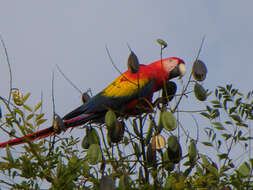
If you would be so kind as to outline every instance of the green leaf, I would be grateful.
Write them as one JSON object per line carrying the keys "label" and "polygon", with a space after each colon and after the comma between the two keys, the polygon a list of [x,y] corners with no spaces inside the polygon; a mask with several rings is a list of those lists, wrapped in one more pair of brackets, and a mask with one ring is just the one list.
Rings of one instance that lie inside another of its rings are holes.
{"label": "green leaf", "polygon": [[202,142],[202,144],[204,144],[206,146],[213,146],[212,143],[208,142]]}
{"label": "green leaf", "polygon": [[102,154],[100,148],[98,144],[92,144],[88,149],[87,154],[87,158],[89,163],[93,165],[95,165],[102,160]]}
{"label": "green leaf", "polygon": [[23,102],[27,102],[25,101],[30,97],[31,93],[27,93],[23,98]]}
{"label": "green leaf", "polygon": [[24,115],[22,111],[18,108],[14,108],[14,110],[13,108],[14,112],[18,113],[22,118]]}
{"label": "green leaf", "polygon": [[225,129],[221,123],[219,122],[210,122],[215,126],[217,127],[214,127],[218,130],[225,130]]}
{"label": "green leaf", "polygon": [[35,112],[42,106],[42,102],[39,102],[34,108],[34,112]]}
{"label": "green leaf", "polygon": [[195,142],[192,140],[191,139],[190,145],[188,147],[189,160],[193,162],[195,162],[197,157],[197,153],[198,154]]}
{"label": "green leaf", "polygon": [[239,167],[238,171],[241,175],[245,177],[249,176],[250,172],[250,168],[247,162],[245,162]]}
{"label": "green leaf", "polygon": [[46,119],[41,119],[36,121],[36,126],[40,126],[42,124],[46,121],[48,120]]}
{"label": "green leaf", "polygon": [[27,105],[23,105],[23,108],[29,111],[30,112],[32,112],[32,108]]}
{"label": "green leaf", "polygon": [[161,120],[162,124],[166,130],[167,129],[168,131],[172,131],[176,129],[177,127],[177,121],[172,113],[173,112],[161,112]]}
{"label": "green leaf", "polygon": [[37,121],[41,119],[44,115],[44,113],[40,113],[42,114],[38,114],[35,119]]}
{"label": "green leaf", "polygon": [[27,122],[28,121],[32,118],[33,118],[34,114],[32,113],[30,114],[26,117]]}

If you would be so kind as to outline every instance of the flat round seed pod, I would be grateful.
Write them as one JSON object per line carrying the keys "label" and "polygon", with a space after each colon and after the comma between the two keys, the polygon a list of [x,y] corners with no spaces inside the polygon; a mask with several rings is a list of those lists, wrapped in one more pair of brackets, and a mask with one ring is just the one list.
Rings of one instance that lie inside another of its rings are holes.
{"label": "flat round seed pod", "polygon": [[133,73],[137,73],[139,70],[139,62],[137,57],[133,51],[132,50],[128,58],[128,64],[127,62],[128,67],[128,71],[129,70]]}
{"label": "flat round seed pod", "polygon": [[153,136],[151,140],[151,144],[153,149],[159,150],[165,147],[165,141],[164,137],[160,135],[155,135],[157,136]]}
{"label": "flat round seed pod", "polygon": [[200,82],[205,80],[207,73],[207,68],[204,62],[200,60],[196,60],[193,65],[192,69],[192,73],[195,80],[200,81]]}
{"label": "flat round seed pod", "polygon": [[197,83],[195,83],[194,90],[195,97],[200,101],[205,101],[207,98],[207,92],[202,85],[201,85]]}

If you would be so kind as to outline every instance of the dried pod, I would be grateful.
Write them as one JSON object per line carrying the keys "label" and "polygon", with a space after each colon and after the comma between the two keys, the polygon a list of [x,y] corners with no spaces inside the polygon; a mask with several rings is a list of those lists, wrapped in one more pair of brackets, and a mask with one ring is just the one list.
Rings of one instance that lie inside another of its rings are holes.
{"label": "dried pod", "polygon": [[200,101],[205,101],[207,98],[207,92],[202,85],[201,85],[196,82],[194,88],[194,93],[196,98]]}
{"label": "dried pod", "polygon": [[54,130],[56,133],[60,133],[63,129],[64,131],[65,126],[63,121],[61,117],[59,115],[55,113],[54,115],[54,119],[53,124]]}
{"label": "dried pod", "polygon": [[119,143],[122,139],[124,135],[125,127],[125,123],[122,121],[118,122],[120,121],[117,121],[115,127],[111,128],[108,129],[108,134],[111,140],[111,142],[115,143]]}
{"label": "dried pod", "polygon": [[207,73],[207,68],[204,62],[200,60],[196,60],[193,65],[192,69],[192,73],[195,80],[200,81],[204,81],[206,77]]}
{"label": "dried pod", "polygon": [[82,95],[82,102],[85,103],[90,99],[90,97],[88,93],[86,92],[85,91]]}
{"label": "dried pod", "polygon": [[168,102],[169,100],[169,102],[173,99],[175,95],[177,90],[177,86],[175,82],[171,81],[167,81],[166,84],[166,89],[163,88],[162,93],[163,100],[162,102],[163,104],[167,104]]}
{"label": "dried pod", "polygon": [[139,62],[137,57],[133,51],[132,50],[128,58],[128,60],[127,67],[128,65],[128,70],[132,72],[130,73],[137,73],[139,70]]}
{"label": "dried pod", "polygon": [[181,161],[182,156],[182,152],[181,145],[180,145],[176,136],[170,136],[167,141],[168,147],[167,149],[168,155],[169,160],[174,163],[179,163],[180,159]]}
{"label": "dried pod", "polygon": [[12,93],[12,97],[15,104],[19,106],[22,106],[24,103],[23,95],[21,91],[18,89],[14,89]]}
{"label": "dried pod", "polygon": [[151,144],[153,149],[159,150],[165,147],[165,141],[164,137],[160,135],[155,135],[157,136],[153,136],[151,140]]}

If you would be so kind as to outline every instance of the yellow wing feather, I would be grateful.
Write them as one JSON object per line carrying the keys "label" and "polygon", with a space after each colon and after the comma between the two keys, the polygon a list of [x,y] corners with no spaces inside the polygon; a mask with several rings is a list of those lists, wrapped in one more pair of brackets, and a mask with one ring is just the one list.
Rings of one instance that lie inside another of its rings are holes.
{"label": "yellow wing feather", "polygon": [[[126,76],[122,75],[116,79],[108,86],[103,90],[103,95],[109,97],[121,97],[130,96],[138,92],[138,84],[137,80],[129,79]],[[149,81],[149,79],[145,78],[147,79],[139,79],[139,87],[140,89],[146,85]]]}

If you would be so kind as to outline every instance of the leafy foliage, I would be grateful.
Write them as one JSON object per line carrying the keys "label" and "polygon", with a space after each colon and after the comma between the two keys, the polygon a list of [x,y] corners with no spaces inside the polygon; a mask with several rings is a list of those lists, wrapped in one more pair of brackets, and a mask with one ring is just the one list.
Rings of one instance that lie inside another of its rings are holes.
{"label": "leafy foliage", "polygon": [[[62,138],[58,136],[34,142],[28,140],[22,145],[23,151],[18,153],[14,147],[6,147],[5,154],[0,157],[0,172],[4,178],[0,180],[1,186],[16,189],[40,189],[42,183],[51,189],[179,189],[250,189],[253,185],[252,178],[253,160],[250,156],[252,136],[249,127],[250,123],[253,118],[253,90],[245,96],[231,85],[219,86],[214,91],[213,95],[214,99],[207,103],[207,99],[210,95],[199,82],[205,80],[207,69],[201,60],[203,69],[198,69],[197,78],[198,82],[192,79],[192,73],[180,94],[176,94],[176,89],[173,93],[174,103],[165,85],[163,95],[156,100],[152,106],[153,112],[144,114],[129,118],[125,115],[118,117],[113,109],[107,112],[105,118],[105,124],[98,124],[90,123],[86,125],[86,133],[81,143],[78,138],[71,137]],[[28,106],[29,93],[23,96],[20,90],[15,90],[12,103],[0,96],[0,100],[5,109],[1,109],[3,113],[0,122],[1,131],[12,137],[24,136],[37,130],[46,120],[41,108],[42,102],[34,106]],[[194,139],[186,131],[179,116],[182,111],[177,109],[183,98],[187,98],[190,92],[200,103],[205,101],[205,109],[199,111],[195,110],[184,112],[201,116],[209,124],[204,130],[206,136],[205,140]],[[162,50],[168,45],[164,41],[158,40]],[[132,59],[137,60],[136,55],[131,52]],[[238,154],[238,147],[244,150]],[[204,70],[204,76],[199,72]],[[207,154],[211,148],[212,154]],[[172,88],[176,88],[175,83]]]}

